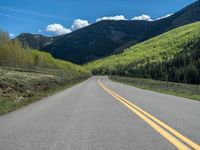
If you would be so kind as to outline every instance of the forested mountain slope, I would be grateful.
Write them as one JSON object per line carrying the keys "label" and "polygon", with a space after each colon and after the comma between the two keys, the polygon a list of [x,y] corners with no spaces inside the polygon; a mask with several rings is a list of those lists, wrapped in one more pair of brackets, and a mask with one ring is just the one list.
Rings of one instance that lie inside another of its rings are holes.
{"label": "forested mountain slope", "polygon": [[46,46],[50,44],[55,41],[55,38],[53,37],[48,37],[41,35],[37,34],[23,33],[19,35],[16,39],[20,41],[23,45],[23,46],[27,46],[34,49],[41,49]]}
{"label": "forested mountain slope", "polygon": [[120,54],[107,57],[93,62],[84,66],[91,70],[92,70],[93,74],[108,74],[125,76],[136,77],[151,78],[159,80],[166,80],[179,82],[190,83],[200,83],[200,25],[200,21],[195,23],[183,26],[156,37],[144,42],[134,46]]}

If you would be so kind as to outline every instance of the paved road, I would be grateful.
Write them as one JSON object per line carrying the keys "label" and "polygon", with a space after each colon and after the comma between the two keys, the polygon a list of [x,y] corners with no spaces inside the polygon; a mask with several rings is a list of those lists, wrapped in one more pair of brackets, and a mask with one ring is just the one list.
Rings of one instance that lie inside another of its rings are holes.
{"label": "paved road", "polygon": [[[200,144],[200,102],[144,90],[113,82],[106,77],[101,77],[100,81],[100,85],[98,84],[98,77],[93,77],[88,80],[71,88],[11,113],[0,117],[0,150],[129,150],[138,149],[166,150],[177,149],[177,147],[165,137],[152,126],[143,117],[143,120],[139,114],[134,113],[131,107],[118,101],[116,97],[113,93],[109,93],[100,86],[101,84],[110,89],[133,104],[138,106],[150,114],[163,122],[185,136],[196,144]],[[164,130],[162,126],[161,131]]]}

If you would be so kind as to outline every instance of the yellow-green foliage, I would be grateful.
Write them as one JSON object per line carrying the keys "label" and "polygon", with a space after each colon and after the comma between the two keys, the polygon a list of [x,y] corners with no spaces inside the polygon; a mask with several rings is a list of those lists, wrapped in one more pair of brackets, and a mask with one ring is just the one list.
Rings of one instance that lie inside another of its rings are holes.
{"label": "yellow-green foliage", "polygon": [[48,53],[35,50],[28,48],[23,48],[21,44],[16,40],[10,40],[8,34],[5,32],[1,30],[0,31],[0,66],[13,67],[23,68],[30,69],[60,69],[66,71],[77,73],[88,73],[83,68],[79,66],[66,61],[62,61],[54,58],[49,54]]}
{"label": "yellow-green foliage", "polygon": [[16,40],[10,40],[8,35],[5,31],[0,31],[0,114],[2,114],[11,111],[28,104],[36,100],[53,93],[54,92],[75,84],[86,79],[90,76],[90,73],[81,67],[66,61],[63,61],[53,58],[50,54],[43,52],[27,48],[23,48],[21,44]]}
{"label": "yellow-green foliage", "polygon": [[149,63],[172,59],[175,55],[176,54],[184,50],[182,47],[191,42],[194,42],[200,38],[200,22],[195,22],[197,23],[190,24],[170,31],[166,33],[151,39],[145,42],[141,43],[126,50],[123,53],[115,55],[110,56],[90,63],[85,65],[85,69],[86,68],[90,70],[94,70],[100,68],[105,68],[109,70],[115,70],[116,67],[122,66],[126,66],[130,64],[134,64],[133,66],[137,67],[138,66],[144,65],[148,62]]}

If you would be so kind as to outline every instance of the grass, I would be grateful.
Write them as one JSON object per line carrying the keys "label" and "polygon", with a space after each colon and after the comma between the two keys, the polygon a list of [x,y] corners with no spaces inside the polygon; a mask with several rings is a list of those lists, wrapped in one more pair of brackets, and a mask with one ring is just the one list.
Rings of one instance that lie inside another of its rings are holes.
{"label": "grass", "polygon": [[173,95],[177,96],[191,99],[200,101],[200,86],[198,85],[186,84],[169,82],[163,81],[159,81],[148,79],[135,78],[125,77],[113,76],[109,76],[110,79],[114,81],[137,87],[140,88],[154,91],[167,94]]}
{"label": "grass", "polygon": [[40,70],[28,70],[13,68],[0,68],[0,114],[4,114],[22,107],[38,100],[42,98],[53,94],[64,89],[72,86],[85,80],[90,76],[85,74],[84,75],[80,74],[81,75],[68,76],[68,73],[65,73],[65,71],[51,70],[45,70],[44,72]]}
{"label": "grass", "polygon": [[73,85],[90,77],[91,73],[82,67],[72,63],[54,58],[50,54],[25,47],[20,44],[18,40],[10,40],[8,33],[0,29],[0,115],[14,110],[51,94],[65,88]]}

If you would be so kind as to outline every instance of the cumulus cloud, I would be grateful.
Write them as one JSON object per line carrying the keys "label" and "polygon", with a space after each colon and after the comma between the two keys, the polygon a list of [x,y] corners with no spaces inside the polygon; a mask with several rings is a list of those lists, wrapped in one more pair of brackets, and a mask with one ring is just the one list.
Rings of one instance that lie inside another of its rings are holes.
{"label": "cumulus cloud", "polygon": [[10,38],[14,38],[15,36],[15,34],[11,33],[9,35]]}
{"label": "cumulus cloud", "polygon": [[159,20],[169,17],[175,13],[171,13],[169,14],[168,14],[164,16],[158,18],[155,20]]}
{"label": "cumulus cloud", "polygon": [[64,26],[60,24],[54,23],[55,24],[51,24],[46,27],[46,31],[49,32],[51,32],[55,34],[56,35],[60,35],[67,34],[72,32],[72,30],[64,27]]}
{"label": "cumulus cloud", "polygon": [[75,31],[73,30],[78,30],[79,29],[87,26],[90,25],[88,21],[87,20],[77,19],[75,21],[74,19],[73,25],[72,23],[71,30]]}
{"label": "cumulus cloud", "polygon": [[104,20],[128,20],[122,15],[115,15],[117,16],[112,16],[106,17],[106,16],[101,18],[97,18],[96,21],[97,22]]}
{"label": "cumulus cloud", "polygon": [[[51,24],[46,27],[46,31],[49,32],[54,33],[56,35],[61,35],[71,33],[71,32],[87,26],[90,25],[88,21],[87,20],[77,19],[75,21],[74,19],[72,26],[71,24],[71,28],[66,28],[62,25],[57,23]],[[42,32],[43,31],[39,29],[38,32]]]}
{"label": "cumulus cloud", "polygon": [[150,19],[152,18],[148,15],[144,14],[140,16],[136,16],[131,19],[132,20],[142,20],[149,21],[153,21],[153,19]]}

